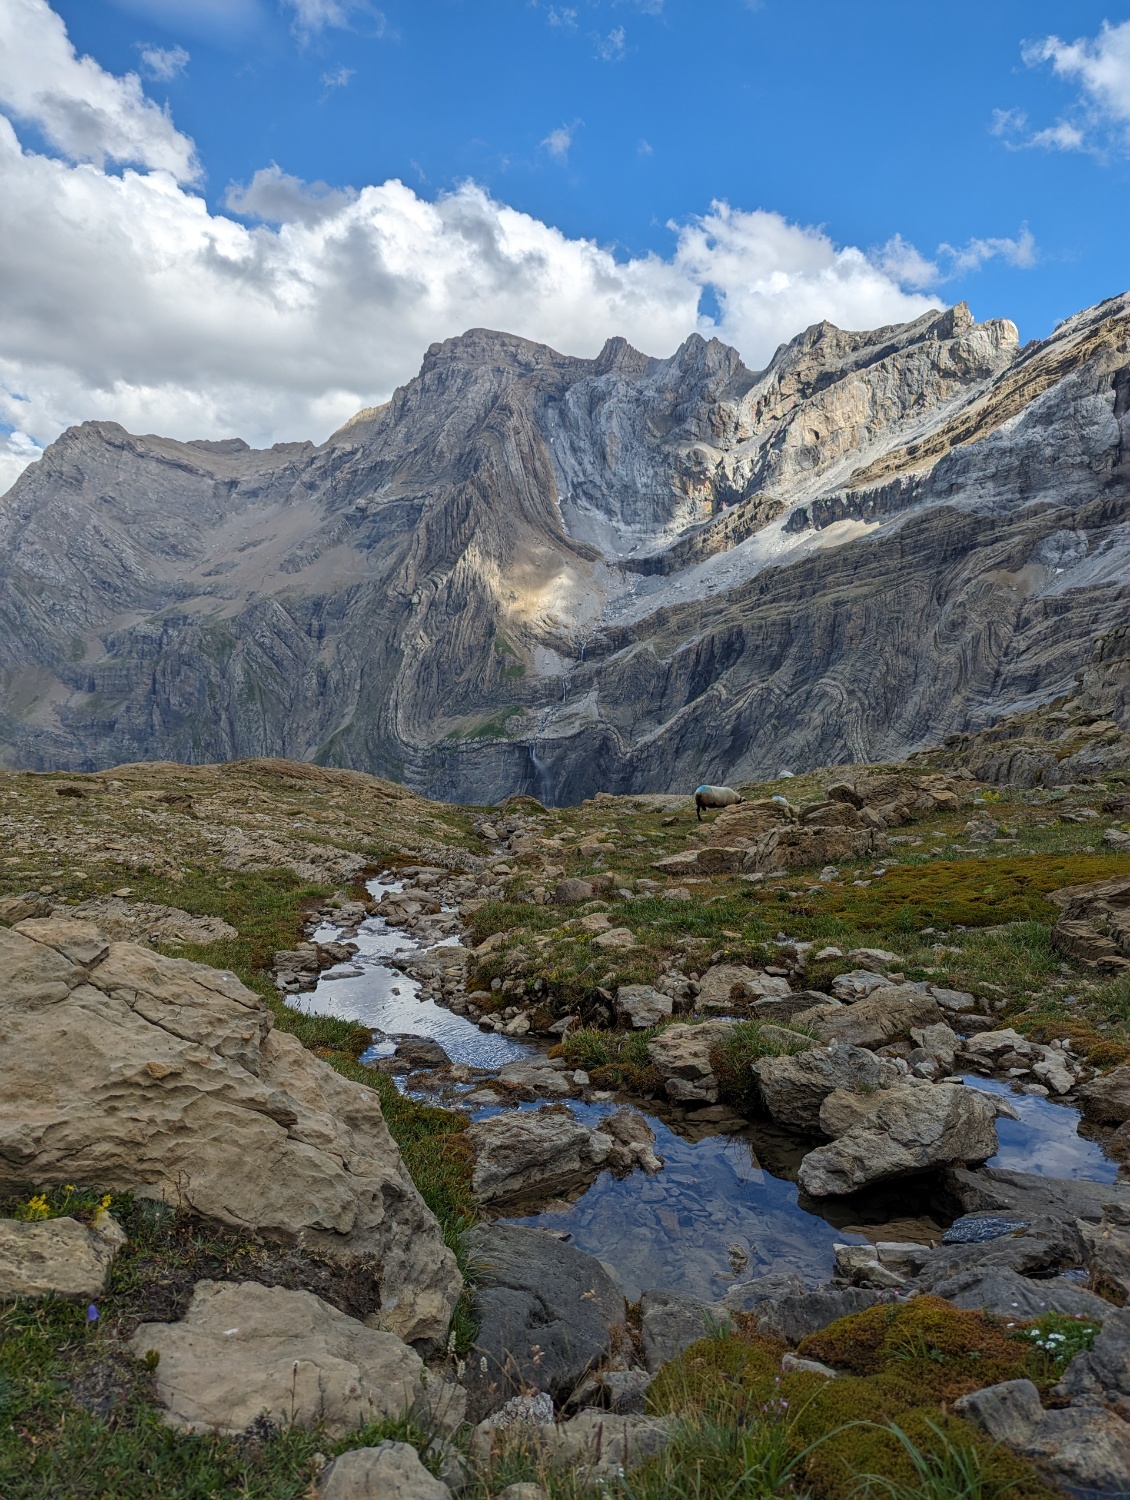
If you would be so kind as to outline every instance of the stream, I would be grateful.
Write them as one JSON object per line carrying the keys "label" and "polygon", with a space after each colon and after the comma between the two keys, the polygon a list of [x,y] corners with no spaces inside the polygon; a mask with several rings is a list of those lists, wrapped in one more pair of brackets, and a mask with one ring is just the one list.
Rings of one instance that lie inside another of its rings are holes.
{"label": "stream", "polygon": [[[655,1151],[666,1160],[664,1170],[651,1177],[638,1170],[619,1180],[606,1170],[573,1202],[552,1201],[539,1213],[511,1218],[514,1223],[551,1229],[608,1265],[631,1301],[648,1288],[668,1288],[702,1300],[719,1300],[736,1281],[787,1269],[813,1282],[825,1282],[833,1272],[833,1244],[879,1239],[936,1240],[946,1222],[933,1216],[927,1188],[903,1181],[843,1200],[803,1206],[793,1177],[807,1144],[772,1126],[749,1123],[738,1129],[695,1123],[663,1105],[628,1100],[656,1134]],[[420,985],[387,962],[422,951],[424,945],[374,914],[350,938],[360,949],[350,960],[323,972],[315,990],[287,996],[287,1004],[305,1013],[355,1021],[379,1033],[424,1036],[439,1042],[451,1060],[487,1070],[537,1055],[545,1047],[485,1030],[419,994]],[[1118,1170],[1097,1145],[1077,1134],[1078,1111],[1039,1096],[1014,1094],[1000,1081],[969,1075],[964,1082],[987,1092],[1006,1094],[1021,1120],[998,1119],[999,1152],[990,1164],[1024,1172],[1112,1182]],[[566,1101],[578,1118],[591,1125],[624,1101]],[[362,1061],[391,1055],[397,1043],[379,1036]],[[402,889],[398,882],[373,880],[367,886],[374,899]],[[326,923],[313,934],[314,941],[327,942],[342,935]],[[500,1106],[466,1107],[475,1120],[500,1112]]]}

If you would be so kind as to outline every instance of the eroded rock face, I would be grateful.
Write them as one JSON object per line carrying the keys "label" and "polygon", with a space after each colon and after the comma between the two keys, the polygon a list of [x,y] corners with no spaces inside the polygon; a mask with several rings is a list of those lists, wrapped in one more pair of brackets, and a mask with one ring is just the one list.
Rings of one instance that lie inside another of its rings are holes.
{"label": "eroded rock face", "polygon": [[814,1197],[849,1194],[873,1183],[961,1163],[983,1162],[998,1151],[995,1125],[996,1112],[992,1102],[974,1090],[950,1083],[887,1091],[868,1120],[853,1127],[836,1140],[809,1153],[802,1161],[797,1180],[802,1189]]}
{"label": "eroded rock face", "polygon": [[[72,427],[18,481],[0,519],[0,541],[8,566],[0,666],[13,671],[34,660],[46,683],[34,715],[13,697],[5,706],[8,764],[107,765],[144,757],[228,759],[277,747],[309,759],[333,732],[336,754],[353,766],[404,774],[436,795],[485,804],[524,784],[561,803],[603,787],[629,792],[772,774],[777,768],[880,758],[993,717],[1016,699],[1066,686],[1094,636],[1123,618],[1118,557],[1125,556],[1124,419],[1114,391],[1126,365],[1127,300],[1122,297],[1068,320],[1043,344],[1018,355],[1010,323],[975,324],[962,306],[864,334],[815,325],[777,352],[767,370],[748,371],[734,350],[694,335],[668,359],[651,359],[613,338],[595,360],[579,360],[505,333],[477,329],[429,348],[419,373],[382,408],[360,414],[320,447],[293,443],[270,450],[133,436],[112,422]],[[831,824],[798,830],[808,854],[882,831]],[[772,526],[771,569],[734,548]],[[869,648],[840,627],[846,581]],[[73,640],[106,640],[103,655],[75,663]],[[494,645],[501,631],[524,674],[517,680]],[[638,590],[640,573],[663,576],[663,590]],[[818,549],[806,542],[841,522]],[[888,587],[896,554],[900,590]]]}
{"label": "eroded rock face", "polygon": [[6,975],[5,1005],[0,1013],[0,1045],[5,1061],[5,1086],[0,1099],[0,1185],[11,1191],[27,1183],[95,1182],[113,1190],[145,1190],[223,1224],[250,1229],[336,1257],[363,1256],[378,1264],[382,1322],[407,1340],[443,1337],[461,1281],[435,1220],[418,1195],[388,1132],[375,1093],[342,1077],[289,1036],[273,1030],[270,1012],[235,976],[126,943],[111,943],[91,925],[54,917],[0,931],[0,963]]}
{"label": "eroded rock face", "polygon": [[1062,910],[1053,929],[1053,945],[1066,956],[1108,972],[1118,972],[1130,969],[1130,876],[1068,887],[1052,892],[1048,898]]}
{"label": "eroded rock face", "polygon": [[279,1426],[324,1423],[331,1436],[341,1436],[366,1422],[429,1407],[442,1425],[454,1425],[462,1414],[456,1390],[436,1381],[429,1399],[420,1357],[392,1333],[367,1327],[309,1292],[265,1287],[253,1282],[231,1283],[200,1281],[182,1322],[142,1324],[130,1340],[130,1351],[139,1359],[152,1349],[160,1355],[153,1380],[168,1423],[185,1431],[239,1433],[264,1414]]}

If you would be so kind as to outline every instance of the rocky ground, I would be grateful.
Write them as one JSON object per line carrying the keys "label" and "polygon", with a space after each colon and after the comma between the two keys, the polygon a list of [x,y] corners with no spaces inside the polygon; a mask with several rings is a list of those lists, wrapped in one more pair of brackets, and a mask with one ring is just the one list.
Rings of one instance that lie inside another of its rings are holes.
{"label": "rocky ground", "polygon": [[[1091,759],[1087,781],[1028,787],[977,780],[952,747],[947,759],[855,768],[745,788],[745,802],[700,824],[685,796],[597,797],[577,808],[547,810],[527,797],[478,811],[435,804],[361,774],[263,760],[209,768],[143,764],[87,776],[10,774],[0,779],[5,847],[0,918],[8,986],[0,1022],[8,1082],[0,1112],[0,1386],[9,1433],[0,1445],[0,1494],[496,1497],[588,1496],[632,1469],[633,1496],[725,1495],[743,1472],[758,1492],[848,1496],[869,1473],[916,1494],[961,1494],[958,1469],[973,1466],[983,1495],[1126,1492],[1130,1466],[1130,1188],[983,1168],[996,1150],[998,1117],[1027,1096],[1072,1104],[1116,1159],[1130,1136],[1130,786],[1123,768]],[[630,1304],[609,1267],[549,1233],[505,1222],[517,1206],[579,1191],[602,1171],[652,1178],[666,1170],[644,1112],[691,1131],[763,1119],[798,1143],[795,1173],[809,1202],[842,1201],[888,1183],[932,1184],[941,1234],[875,1233],[839,1248],[831,1281],[741,1273],[712,1304],[657,1287]],[[363,880],[384,871],[397,879],[380,912],[422,945],[400,963],[438,1002],[490,1031],[537,1044],[523,1061],[476,1070],[409,1035],[377,1066],[364,1062],[370,1030],[297,1012],[284,1002],[351,961],[353,936],[374,905]],[[614,1104],[595,1125],[571,1105]]]}

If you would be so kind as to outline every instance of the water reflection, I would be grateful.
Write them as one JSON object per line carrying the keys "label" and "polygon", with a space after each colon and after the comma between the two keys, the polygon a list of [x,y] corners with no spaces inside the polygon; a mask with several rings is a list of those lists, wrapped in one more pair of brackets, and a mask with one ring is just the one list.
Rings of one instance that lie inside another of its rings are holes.
{"label": "water reflection", "polygon": [[1078,1135],[1079,1113],[1075,1108],[1040,1096],[1013,1093],[1006,1082],[967,1074],[964,1079],[967,1085],[989,1093],[1005,1095],[1020,1117],[1019,1122],[999,1117],[997,1127],[1000,1149],[988,1165],[1039,1175],[1102,1182],[1115,1181],[1118,1165],[1107,1158],[1098,1144]]}

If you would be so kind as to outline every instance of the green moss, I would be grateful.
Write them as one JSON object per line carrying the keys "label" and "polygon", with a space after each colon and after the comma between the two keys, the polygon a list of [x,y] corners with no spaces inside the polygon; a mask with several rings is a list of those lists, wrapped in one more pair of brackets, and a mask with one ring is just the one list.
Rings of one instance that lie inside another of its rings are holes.
{"label": "green moss", "polygon": [[727,1338],[707,1337],[690,1346],[679,1358],[664,1366],[647,1391],[647,1410],[653,1414],[735,1421],[757,1414],[780,1396],[780,1362],[785,1346],[776,1340],[739,1333]]}
{"label": "green moss", "polygon": [[1017,1341],[999,1320],[979,1312],[958,1309],[938,1297],[917,1297],[907,1304],[879,1304],[835,1323],[802,1341],[798,1353],[855,1374],[877,1377],[877,1384],[916,1405],[924,1400],[951,1401],[970,1391],[1006,1380],[1032,1376],[1032,1350]]}

